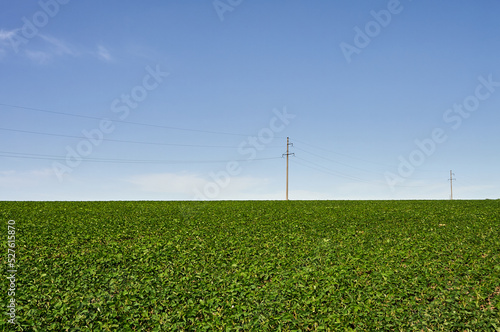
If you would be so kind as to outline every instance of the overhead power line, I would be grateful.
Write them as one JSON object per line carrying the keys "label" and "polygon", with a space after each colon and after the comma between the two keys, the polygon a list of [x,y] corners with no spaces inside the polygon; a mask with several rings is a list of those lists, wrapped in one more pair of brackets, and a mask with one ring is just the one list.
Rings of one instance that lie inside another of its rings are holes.
{"label": "overhead power line", "polygon": [[[316,167],[316,169],[322,170],[322,171],[334,176],[341,177],[349,179],[360,182],[369,182],[351,175],[332,170],[326,167],[316,163],[297,156],[295,157],[300,160],[310,164]],[[309,167],[313,168],[310,166],[304,165],[303,166]]]}
{"label": "overhead power line", "polygon": [[[173,130],[183,131],[204,133],[221,135],[240,136],[254,136],[246,134],[218,131],[196,129],[162,125],[121,120],[111,120],[112,122],[143,126],[159,128]],[[87,115],[76,114],[56,111],[47,110],[38,108],[21,106],[2,103],[0,103],[0,106],[4,106],[9,107],[30,111],[43,113],[60,115],[73,117],[98,120],[102,120],[104,118],[100,117]],[[274,137],[279,138],[278,135]]]}
{"label": "overhead power line", "polygon": [[[268,158],[259,158],[243,160],[151,160],[129,159],[121,159],[99,158],[82,158],[82,161],[87,162],[118,163],[156,164],[190,164],[213,163],[240,162],[260,161],[265,160],[282,159],[279,157],[270,157]],[[62,156],[41,154],[21,153],[16,152],[0,151],[0,157],[16,158],[31,159],[36,159],[58,161],[66,161],[66,157]]]}
{"label": "overhead power line", "polygon": [[361,171],[373,173],[380,174],[380,172],[373,171],[364,169],[350,165],[345,163],[339,162],[329,158],[323,156],[318,154],[313,153],[304,149],[297,147],[296,148],[296,149],[325,160],[341,165],[354,169],[361,170]]}
{"label": "overhead power line", "polygon": [[[305,159],[296,157],[298,159],[304,161],[313,165],[313,166],[297,161],[295,161],[296,164],[330,175],[335,177],[339,177],[349,179],[358,182],[370,184],[374,185],[378,184],[387,186],[387,183],[380,181],[371,181],[365,180],[346,174],[335,171],[316,163],[314,163]],[[429,187],[429,185],[403,185],[395,184],[394,187],[411,188],[422,188]]]}
{"label": "overhead power line", "polygon": [[[99,140],[105,141],[123,143],[141,144],[150,145],[173,146],[188,147],[211,148],[231,148],[235,149],[239,147],[235,146],[221,145],[207,145],[185,144],[170,143],[152,142],[127,140],[126,140],[102,138]],[[33,131],[24,130],[7,128],[0,128],[0,130],[5,131],[24,133],[30,134],[50,136],[59,137],[73,138],[84,139],[88,139],[88,137],[82,136],[61,134]],[[265,146],[268,147],[279,147],[277,146]]]}
{"label": "overhead power line", "polygon": [[[364,183],[375,184],[386,185],[386,182],[376,181],[372,181],[364,180],[355,176],[348,174],[336,171],[322,165],[300,157],[296,157],[299,161],[294,162],[304,167],[310,168],[323,173],[331,175],[331,176],[344,178],[358,182]],[[396,187],[414,188],[419,187],[429,187],[422,185],[393,185]]]}
{"label": "overhead power line", "polygon": [[386,167],[392,167],[392,166],[379,163],[368,160],[361,158],[348,155],[326,149],[322,147],[317,146],[298,140],[294,140],[298,143],[300,143],[329,153],[341,156],[352,159],[379,166]]}

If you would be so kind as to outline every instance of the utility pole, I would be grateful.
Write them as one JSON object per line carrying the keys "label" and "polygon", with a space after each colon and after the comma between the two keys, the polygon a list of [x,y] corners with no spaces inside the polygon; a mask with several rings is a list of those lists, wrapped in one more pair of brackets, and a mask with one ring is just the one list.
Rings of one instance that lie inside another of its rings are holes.
{"label": "utility pole", "polygon": [[286,155],[286,200],[288,200],[288,192],[289,166],[289,157],[290,155],[294,155],[294,153],[289,153],[289,146],[294,146],[292,145],[294,144],[289,142],[289,137],[287,137],[287,153],[282,155]]}
{"label": "utility pole", "polygon": [[453,174],[451,169],[450,171],[450,180],[449,178],[450,184],[450,189],[451,191],[450,200],[453,200],[453,188],[452,184],[454,180],[457,180],[453,178],[454,172]]}

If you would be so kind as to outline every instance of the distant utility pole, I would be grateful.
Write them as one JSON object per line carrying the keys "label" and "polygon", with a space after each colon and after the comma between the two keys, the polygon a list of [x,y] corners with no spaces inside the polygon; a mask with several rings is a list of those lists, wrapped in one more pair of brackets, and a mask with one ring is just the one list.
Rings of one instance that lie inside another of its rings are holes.
{"label": "distant utility pole", "polygon": [[450,184],[450,189],[451,191],[450,200],[453,200],[453,188],[452,184],[454,180],[457,180],[453,178],[454,172],[453,174],[451,169],[450,171],[450,180],[449,178]]}
{"label": "distant utility pole", "polygon": [[294,153],[289,153],[289,146],[294,146],[292,145],[294,144],[289,142],[289,137],[287,137],[287,153],[282,155],[286,155],[286,200],[288,200],[288,188],[289,170],[289,157],[290,155],[294,155]]}

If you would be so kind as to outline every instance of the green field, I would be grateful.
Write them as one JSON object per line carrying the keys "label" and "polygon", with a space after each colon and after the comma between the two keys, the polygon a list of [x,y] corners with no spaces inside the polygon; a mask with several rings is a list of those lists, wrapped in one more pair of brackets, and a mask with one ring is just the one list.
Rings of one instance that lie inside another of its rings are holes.
{"label": "green field", "polygon": [[[4,275],[0,297],[3,311],[0,330],[51,331],[334,331],[500,331],[500,200],[483,201],[274,201],[214,202],[0,202],[0,213],[3,231],[2,260]],[[16,326],[7,322],[8,282],[7,246],[8,222],[15,219],[16,283]]]}

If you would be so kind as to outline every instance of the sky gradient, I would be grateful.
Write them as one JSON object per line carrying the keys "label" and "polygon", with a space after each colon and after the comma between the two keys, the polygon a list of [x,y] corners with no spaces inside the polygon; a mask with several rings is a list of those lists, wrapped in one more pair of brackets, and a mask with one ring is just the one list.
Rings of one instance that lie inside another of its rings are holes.
{"label": "sky gradient", "polygon": [[286,137],[290,137],[290,199],[450,199],[450,169],[454,172],[453,194],[456,199],[500,198],[500,180],[496,172],[500,163],[500,75],[499,2],[491,0],[402,1],[226,1],[94,1],[46,0],[0,4],[0,200],[187,200],[210,199],[285,199]]}

